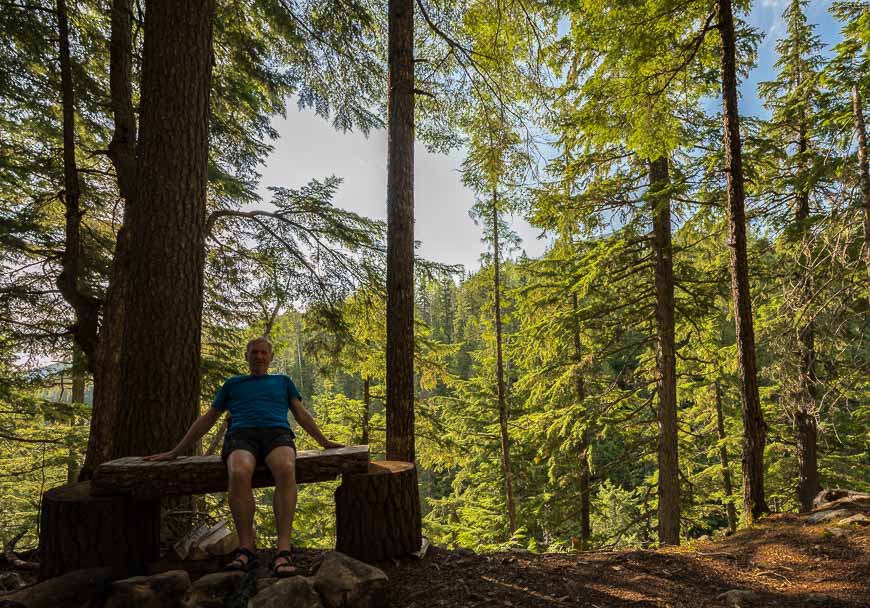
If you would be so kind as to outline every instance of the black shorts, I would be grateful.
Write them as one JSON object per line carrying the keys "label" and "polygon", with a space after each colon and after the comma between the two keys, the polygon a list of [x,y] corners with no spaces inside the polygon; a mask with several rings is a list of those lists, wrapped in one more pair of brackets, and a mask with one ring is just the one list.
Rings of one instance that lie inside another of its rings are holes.
{"label": "black shorts", "polygon": [[244,450],[254,454],[258,464],[264,464],[266,456],[275,448],[281,446],[290,446],[296,452],[294,436],[291,430],[279,428],[242,428],[228,433],[225,437],[221,454],[222,460],[226,461],[231,453],[236,450]]}

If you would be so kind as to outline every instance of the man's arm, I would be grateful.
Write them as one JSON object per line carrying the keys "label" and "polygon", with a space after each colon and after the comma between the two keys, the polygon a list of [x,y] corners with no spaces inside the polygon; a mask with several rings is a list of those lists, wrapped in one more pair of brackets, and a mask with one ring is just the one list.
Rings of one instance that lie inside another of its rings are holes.
{"label": "man's arm", "polygon": [[344,447],[343,444],[330,441],[323,435],[309,411],[304,406],[301,400],[293,396],[290,400],[290,409],[294,417],[303,429],[310,435],[325,449]]}
{"label": "man's arm", "polygon": [[176,458],[186,450],[191,445],[200,439],[213,426],[223,413],[213,407],[209,407],[207,411],[195,420],[185,435],[175,447],[171,451],[144,457],[143,460],[152,461],[172,460]]}

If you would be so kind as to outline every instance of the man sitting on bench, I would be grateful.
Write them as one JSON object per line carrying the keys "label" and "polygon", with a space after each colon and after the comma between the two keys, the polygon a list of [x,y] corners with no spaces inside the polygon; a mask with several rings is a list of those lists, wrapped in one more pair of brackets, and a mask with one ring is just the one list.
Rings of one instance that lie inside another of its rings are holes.
{"label": "man sitting on bench", "polygon": [[295,471],[296,451],[293,432],[288,422],[287,411],[291,412],[300,426],[324,448],[335,448],[343,446],[325,438],[311,415],[302,403],[300,394],[291,379],[284,375],[269,375],[268,369],[273,357],[272,345],[266,337],[250,340],[246,348],[246,358],[250,371],[249,375],[233,377],[225,381],[207,412],[198,418],[173,450],[144,458],[151,461],[175,459],[207,432],[227,410],[230,415],[230,424],[223,444],[222,457],[227,464],[229,483],[229,502],[240,545],[227,569],[248,571],[254,564],[254,522],[255,505],[252,489],[252,477],[256,466],[265,462],[275,479],[273,506],[278,535],[277,552],[272,565],[273,575],[283,577],[295,574],[291,553],[291,534],[297,498]]}

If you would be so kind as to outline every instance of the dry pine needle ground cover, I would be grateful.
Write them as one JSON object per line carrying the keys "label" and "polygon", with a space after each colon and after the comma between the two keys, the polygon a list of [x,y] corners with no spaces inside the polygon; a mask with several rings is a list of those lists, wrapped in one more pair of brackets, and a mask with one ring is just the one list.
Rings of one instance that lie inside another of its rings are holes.
{"label": "dry pine needle ground cover", "polygon": [[792,515],[775,515],[750,528],[723,540],[693,543],[689,546],[653,551],[591,552],[579,554],[545,554],[505,553],[482,555],[432,548],[422,561],[405,560],[380,565],[390,578],[390,606],[412,608],[449,606],[464,607],[535,607],[580,606],[689,607],[693,608],[730,606],[723,593],[736,589],[755,591],[756,596],[741,606],[799,607],[812,606],[870,608],[870,527],[807,526],[804,518]]}

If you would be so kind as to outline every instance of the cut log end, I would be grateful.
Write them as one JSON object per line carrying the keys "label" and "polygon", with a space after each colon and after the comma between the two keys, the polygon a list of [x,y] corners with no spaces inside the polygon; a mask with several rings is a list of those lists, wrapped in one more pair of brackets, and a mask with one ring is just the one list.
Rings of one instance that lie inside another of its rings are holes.
{"label": "cut log end", "polygon": [[420,504],[416,469],[413,463],[394,461],[371,462],[367,473],[345,475],[335,494],[337,534],[337,550],[362,561],[375,562],[416,552],[421,548],[422,541]]}
{"label": "cut log end", "polygon": [[159,558],[160,518],[160,501],[139,501],[126,497],[91,497],[90,482],[80,482],[51,489],[44,493],[42,502],[40,548],[40,578],[44,580],[73,570],[97,566],[111,566],[118,575],[123,575],[144,573],[146,563]]}

